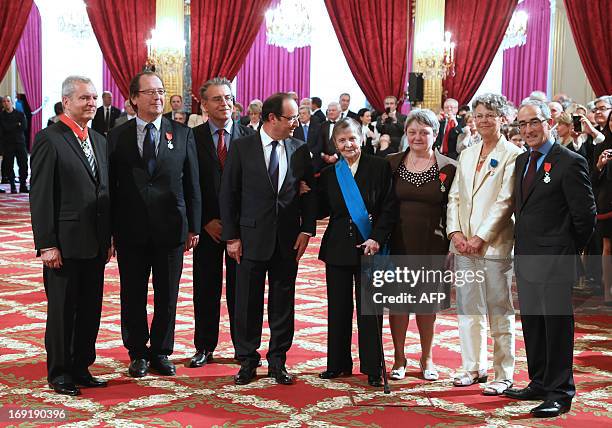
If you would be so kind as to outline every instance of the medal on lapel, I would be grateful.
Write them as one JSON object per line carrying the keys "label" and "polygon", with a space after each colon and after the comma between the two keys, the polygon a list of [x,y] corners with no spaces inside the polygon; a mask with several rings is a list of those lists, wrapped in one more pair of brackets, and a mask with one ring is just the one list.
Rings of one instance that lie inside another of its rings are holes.
{"label": "medal on lapel", "polygon": [[172,150],[174,147],[172,140],[173,136],[171,132],[166,132],[165,137],[166,135],[168,149]]}
{"label": "medal on lapel", "polygon": [[444,184],[445,179],[446,181],[447,175],[448,174],[440,172],[439,175],[439,179],[441,183],[440,190],[442,193],[446,192],[446,188]]}
{"label": "medal on lapel", "polygon": [[547,162],[544,163],[544,168],[545,174],[543,180],[543,182],[547,184],[550,183],[551,179],[549,172],[550,172],[551,168],[551,163]]}

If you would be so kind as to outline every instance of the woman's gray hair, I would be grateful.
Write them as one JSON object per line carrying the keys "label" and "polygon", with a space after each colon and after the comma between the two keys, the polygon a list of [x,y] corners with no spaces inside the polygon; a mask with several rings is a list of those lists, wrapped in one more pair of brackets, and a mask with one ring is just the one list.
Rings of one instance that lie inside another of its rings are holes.
{"label": "woman's gray hair", "polygon": [[428,109],[416,109],[411,111],[407,118],[405,122],[404,129],[404,133],[412,122],[416,122],[422,125],[431,127],[435,135],[439,133],[440,124],[435,113]]}
{"label": "woman's gray hair", "polygon": [[541,112],[543,117],[547,120],[551,119],[551,112],[547,102],[535,99],[530,99],[522,102],[518,110],[520,111],[523,107],[529,106],[533,106],[539,108]]}
{"label": "woman's gray hair", "polygon": [[86,77],[77,75],[71,75],[64,80],[62,84],[62,96],[69,98],[73,95],[76,90],[76,83],[81,83],[90,84],[93,86],[92,80]]}
{"label": "woman's gray hair", "polygon": [[349,129],[357,135],[359,139],[359,145],[363,140],[362,125],[355,120],[351,118],[346,118],[338,121],[334,126],[332,133],[332,139],[335,144],[336,135]]}
{"label": "woman's gray hair", "polygon": [[610,95],[604,95],[599,97],[594,100],[594,103],[602,102],[607,103],[607,104],[612,106],[612,96]]}
{"label": "woman's gray hair", "polygon": [[478,105],[483,105],[487,109],[496,112],[500,116],[505,116],[509,113],[508,102],[507,98],[503,95],[490,93],[485,93],[475,98],[472,103],[472,111],[474,111]]}

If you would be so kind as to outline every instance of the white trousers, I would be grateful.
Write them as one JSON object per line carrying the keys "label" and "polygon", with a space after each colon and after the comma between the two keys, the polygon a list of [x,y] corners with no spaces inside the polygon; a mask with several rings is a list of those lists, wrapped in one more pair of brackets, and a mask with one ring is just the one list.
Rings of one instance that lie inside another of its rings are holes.
{"label": "white trousers", "polygon": [[[463,370],[471,372],[488,369],[487,348],[487,318],[493,342],[493,365],[495,372],[495,380],[513,380],[515,361],[515,317],[511,291],[512,277],[512,264],[510,259],[488,259],[474,257],[455,255],[456,291],[459,331]],[[459,277],[466,274],[459,271],[476,273],[476,275],[466,277],[462,284]]]}

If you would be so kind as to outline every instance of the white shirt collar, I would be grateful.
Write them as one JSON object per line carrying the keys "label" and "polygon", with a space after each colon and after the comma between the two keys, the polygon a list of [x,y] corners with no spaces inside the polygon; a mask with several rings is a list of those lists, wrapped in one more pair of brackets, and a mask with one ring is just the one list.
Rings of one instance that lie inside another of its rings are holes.
{"label": "white shirt collar", "polygon": [[274,141],[278,141],[280,145],[284,147],[285,141],[283,140],[275,140],[267,134],[262,126],[260,129],[260,135],[262,143],[264,147],[271,144],[273,140]]}
{"label": "white shirt collar", "polygon": [[[145,127],[149,122],[144,121],[143,119],[138,116],[136,116],[136,124],[138,128],[144,129]],[[161,127],[162,116],[160,115],[152,122],[154,125],[157,131],[160,131]]]}

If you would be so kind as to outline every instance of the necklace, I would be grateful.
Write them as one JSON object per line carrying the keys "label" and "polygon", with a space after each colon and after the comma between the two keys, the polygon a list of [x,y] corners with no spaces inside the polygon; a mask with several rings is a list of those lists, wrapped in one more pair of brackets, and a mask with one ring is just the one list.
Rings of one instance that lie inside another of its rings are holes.
{"label": "necklace", "polygon": [[431,155],[427,158],[427,162],[424,168],[423,169],[419,169],[416,164],[416,163],[409,153],[407,157],[410,162],[412,166],[413,172],[420,173],[421,173],[429,169],[431,165]]}

